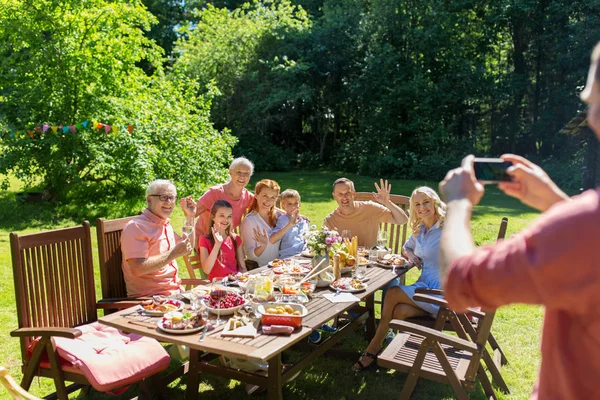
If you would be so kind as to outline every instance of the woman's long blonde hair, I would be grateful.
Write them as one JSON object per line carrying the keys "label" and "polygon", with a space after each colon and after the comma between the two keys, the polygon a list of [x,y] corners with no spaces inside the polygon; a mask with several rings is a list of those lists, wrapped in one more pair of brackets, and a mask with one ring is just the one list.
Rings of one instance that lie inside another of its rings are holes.
{"label": "woman's long blonde hair", "polygon": [[437,193],[430,187],[423,186],[415,189],[412,193],[410,198],[409,217],[409,224],[413,232],[413,236],[417,236],[423,224],[422,220],[418,217],[418,213],[415,211],[414,196],[418,193],[423,194],[433,201],[434,205],[434,211],[438,221],[439,221],[441,227],[445,221],[446,211],[446,204],[442,201]]}
{"label": "woman's long blonde hair", "polygon": [[[258,212],[258,196],[262,190],[266,188],[275,190],[279,195],[280,187],[276,181],[267,179],[264,179],[256,183],[254,194],[254,199],[249,209],[249,212],[256,211]],[[274,227],[276,223],[275,206],[275,202],[269,211],[269,226]]]}

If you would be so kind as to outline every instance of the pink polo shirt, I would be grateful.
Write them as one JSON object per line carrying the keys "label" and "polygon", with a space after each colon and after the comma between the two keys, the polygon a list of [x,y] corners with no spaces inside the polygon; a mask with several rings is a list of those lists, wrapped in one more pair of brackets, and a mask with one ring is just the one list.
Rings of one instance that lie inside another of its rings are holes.
{"label": "pink polo shirt", "polygon": [[236,229],[240,225],[242,218],[251,204],[255,196],[245,188],[238,200],[233,200],[225,193],[223,184],[216,185],[207,190],[197,201],[197,206],[202,206],[207,210],[199,216],[195,226],[195,230],[196,238],[200,238],[204,236],[208,233],[208,229],[210,225],[210,210],[216,200],[226,200],[232,205],[233,213],[232,229]]}
{"label": "pink polo shirt", "polygon": [[597,397],[597,381],[600,376],[600,271],[598,259],[600,232],[600,189],[574,197],[571,202],[561,202],[542,214],[534,223],[517,235],[496,245],[478,249],[475,253],[455,260],[447,272],[445,286],[445,296],[452,308],[460,312],[468,306],[480,305],[485,308],[493,308],[512,303],[541,304],[546,306],[541,348],[542,360],[538,382],[531,398],[571,400],[591,399]]}
{"label": "pink polo shirt", "polygon": [[123,257],[122,267],[128,296],[133,297],[158,294],[169,295],[176,293],[181,290],[177,264],[175,260],[156,271],[145,272],[131,268],[127,260],[138,258],[143,259],[162,254],[173,248],[176,244],[176,238],[169,219],[164,220],[146,209],[141,215],[128,222],[121,235],[121,246]]}

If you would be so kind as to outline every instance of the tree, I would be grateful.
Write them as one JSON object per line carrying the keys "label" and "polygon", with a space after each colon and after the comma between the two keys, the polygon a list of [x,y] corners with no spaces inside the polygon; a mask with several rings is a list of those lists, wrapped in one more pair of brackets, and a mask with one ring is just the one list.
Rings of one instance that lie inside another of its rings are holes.
{"label": "tree", "polygon": [[[143,35],[155,20],[139,1],[26,1],[10,0],[0,10],[0,55],[0,108],[3,124],[12,131],[31,130],[34,136],[7,137],[1,142],[0,173],[5,174],[11,172],[31,185],[41,182],[49,199],[60,199],[75,191],[83,192],[84,198],[94,198],[93,192],[99,188],[108,193],[138,193],[148,181],[157,177],[174,179],[183,193],[197,192],[204,186],[223,179],[235,140],[227,131],[217,132],[210,121],[210,104],[216,92],[210,88],[206,96],[198,97],[194,94],[198,89],[194,81],[182,79],[175,74],[167,80],[162,70],[162,50]],[[87,120],[88,128],[79,127],[75,134],[52,131],[36,132],[33,127],[43,125],[74,125]],[[103,134],[91,127],[93,119],[119,127],[132,124],[133,134],[120,127],[115,133]],[[144,59],[154,66],[154,75],[148,76],[136,64]]]}

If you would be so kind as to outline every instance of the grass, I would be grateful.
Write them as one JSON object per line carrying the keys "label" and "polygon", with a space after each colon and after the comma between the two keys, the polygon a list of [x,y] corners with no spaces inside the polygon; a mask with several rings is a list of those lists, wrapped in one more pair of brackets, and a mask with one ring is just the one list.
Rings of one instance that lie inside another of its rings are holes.
{"label": "grass", "polygon": [[[24,204],[15,199],[22,186],[18,180],[11,178],[11,188],[0,195],[0,336],[3,340],[0,346],[0,361],[19,382],[22,376],[20,369],[21,363],[18,340],[10,337],[9,332],[17,327],[14,290],[8,234],[15,230],[21,234],[80,224],[82,220],[74,220],[66,215],[65,208],[58,209],[49,204]],[[349,370],[353,361],[324,356],[284,388],[284,397],[298,399],[348,399],[397,398],[405,379],[405,374],[382,370],[355,375]],[[496,315],[493,332],[506,354],[510,364],[502,367],[501,371],[511,390],[511,395],[498,395],[502,399],[528,399],[536,377],[540,359],[539,345],[543,308],[535,306],[513,305],[499,309]],[[481,204],[475,208],[473,219],[473,230],[476,243],[480,245],[494,242],[501,216],[509,216],[507,238],[520,231],[536,217],[537,213],[493,188],[489,188]],[[336,207],[331,195],[331,184],[340,174],[328,172],[295,171],[287,173],[256,174],[251,185],[259,179],[268,178],[278,181],[282,189],[295,188],[302,194],[302,213],[308,216],[314,224],[320,225],[323,217]],[[69,210],[79,210],[78,215],[83,215],[93,224],[97,216],[112,218],[130,215],[143,208],[143,200],[129,200],[123,203],[79,206],[73,203]],[[205,374],[201,379],[201,399],[247,398],[242,383]],[[414,393],[413,399],[450,399],[454,397],[449,386],[420,380]],[[417,186],[426,185],[436,188],[437,182],[392,180],[392,193],[407,195]],[[42,396],[53,391],[53,383],[47,379],[36,379],[31,388],[32,393]],[[357,191],[373,191],[373,178],[345,175],[355,181]],[[183,398],[186,381],[185,377],[171,384],[169,398]],[[368,342],[358,335],[345,341],[344,346],[358,351],[364,349]],[[93,393],[88,398],[101,399],[127,398],[135,391],[134,387],[121,396],[115,396]],[[93,239],[96,280],[96,295],[100,296],[100,282],[97,267],[97,247]],[[183,220],[182,213],[177,209],[172,218],[173,227],[179,230]],[[481,399],[486,398],[480,388],[470,398]],[[409,282],[416,280],[419,274],[412,270],[407,277]],[[70,398],[86,398],[76,392]],[[7,394],[0,388],[0,399]],[[266,399],[266,394],[253,397]],[[180,261],[180,269],[186,270]]]}

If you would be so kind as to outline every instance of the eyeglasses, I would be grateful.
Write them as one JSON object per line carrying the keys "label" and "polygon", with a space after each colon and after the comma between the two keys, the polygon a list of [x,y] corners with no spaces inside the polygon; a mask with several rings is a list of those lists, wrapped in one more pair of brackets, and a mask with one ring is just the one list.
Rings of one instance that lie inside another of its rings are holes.
{"label": "eyeglasses", "polygon": [[155,197],[159,197],[160,201],[163,202],[175,202],[177,198],[176,196],[174,196],[153,194],[148,196]]}
{"label": "eyeglasses", "polygon": [[246,178],[250,176],[250,174],[249,172],[245,172],[235,171],[235,175],[241,178]]}

